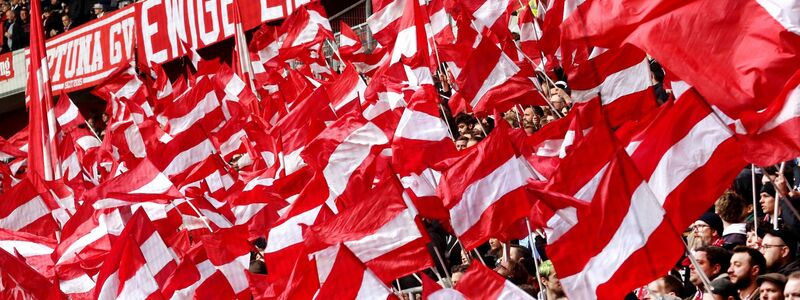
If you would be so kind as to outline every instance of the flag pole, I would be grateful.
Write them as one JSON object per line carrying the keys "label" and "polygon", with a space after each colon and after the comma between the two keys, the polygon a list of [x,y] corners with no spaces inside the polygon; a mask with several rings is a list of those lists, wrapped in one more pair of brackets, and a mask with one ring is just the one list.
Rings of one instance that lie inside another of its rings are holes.
{"label": "flag pole", "polygon": [[751,163],[751,177],[752,191],[752,195],[754,222],[754,232],[758,233],[758,216],[757,211],[758,213],[757,207],[756,190],[755,169],[755,165]]}
{"label": "flag pole", "polygon": [[[779,200],[781,195],[777,186],[771,178],[770,180],[775,188],[775,196],[773,214],[773,228],[774,230],[778,230],[778,217],[779,205],[780,201]],[[785,161],[781,163],[778,171],[777,176],[782,176],[785,166]]]}
{"label": "flag pole", "polygon": [[451,276],[446,264],[445,264],[440,252],[438,248],[433,245],[433,247],[436,257],[441,265],[443,269],[446,276],[447,282],[450,286],[453,286]]}
{"label": "flag pole", "polygon": [[[533,234],[531,228],[530,222],[528,217],[525,217],[525,220],[528,233],[528,236],[531,248],[532,253],[534,253],[538,254],[538,251],[536,250],[535,243],[535,239]],[[539,270],[540,266],[537,257],[535,257],[539,255],[535,255],[533,260],[535,265],[536,273],[535,275],[540,288],[540,289],[544,290],[545,288],[541,279],[539,275]]]}

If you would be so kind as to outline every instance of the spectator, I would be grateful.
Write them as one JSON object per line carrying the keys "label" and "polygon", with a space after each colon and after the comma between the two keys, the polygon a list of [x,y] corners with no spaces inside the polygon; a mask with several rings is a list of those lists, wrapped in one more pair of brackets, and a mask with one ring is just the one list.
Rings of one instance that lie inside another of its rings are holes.
{"label": "spectator", "polygon": [[484,136],[479,134],[472,134],[468,141],[466,145],[467,148],[471,147],[477,144],[484,139]]}
{"label": "spectator", "polygon": [[476,118],[472,116],[462,113],[460,113],[456,116],[455,121],[459,135],[462,135],[468,132],[472,132],[474,127],[478,122]]}
{"label": "spectator", "polygon": [[23,48],[27,47],[29,45],[30,35],[30,19],[29,12],[27,9],[23,9],[19,11],[19,22],[20,22],[23,34]]}
{"label": "spectator", "polygon": [[61,18],[63,27],[63,31],[61,32],[66,32],[72,28],[73,24],[72,18],[67,14],[64,14]]}
{"label": "spectator", "polygon": [[122,0],[124,1],[119,1],[117,5],[117,9],[122,9],[127,6],[131,4],[131,2],[130,1]]}
{"label": "spectator", "polygon": [[767,273],[769,274],[762,275],[757,278],[757,284],[759,287],[760,300],[784,300],[783,291],[784,287],[786,283],[786,278],[783,274],[773,273]]}
{"label": "spectator", "polygon": [[682,293],[683,288],[680,280],[674,276],[670,275],[666,275],[653,281],[647,285],[647,294],[643,299],[680,299],[679,297]]}
{"label": "spectator", "polygon": [[92,12],[93,14],[91,19],[94,20],[94,19],[98,19],[103,17],[105,13],[105,9],[103,5],[104,4],[96,3],[95,3],[92,8]]}
{"label": "spectator", "polygon": [[463,150],[467,148],[467,144],[469,140],[469,138],[465,136],[462,135],[456,139],[455,145],[457,150]]}
{"label": "spectator", "polygon": [[567,299],[557,275],[553,265],[551,261],[547,260],[542,263],[539,268],[539,276],[542,282],[542,285],[546,288],[546,292],[544,300],[548,300]]}
{"label": "spectator", "polygon": [[745,209],[747,205],[746,201],[740,196],[734,192],[729,190],[724,193],[717,200],[715,204],[715,211],[722,221],[723,225],[722,240],[723,238],[723,246],[727,249],[732,249],[736,246],[746,244],[746,224],[743,223],[745,216]]}
{"label": "spectator", "polygon": [[451,279],[454,286],[460,281],[460,279],[468,269],[469,265],[465,264],[461,264],[463,265],[458,265],[451,268]]}
{"label": "spectator", "polygon": [[[713,246],[704,246],[692,251],[692,252],[701,270],[709,280],[713,280],[721,275],[726,273],[729,267],[731,255],[727,250],[721,247]],[[694,265],[690,264],[689,266],[690,272],[689,280],[695,286],[697,290],[696,294],[689,299],[702,299],[705,289],[703,281]]]}
{"label": "spectator", "polygon": [[761,206],[762,210],[765,215],[763,220],[773,224],[773,216],[775,205],[775,198],[776,192],[774,186],[769,182],[763,184],[760,193],[760,198],[759,202]]}
{"label": "spectator", "polygon": [[557,110],[558,111],[563,113],[563,111],[567,106],[566,100],[560,95],[558,94],[554,94],[550,96],[550,101],[553,106],[553,108]]}
{"label": "spectator", "polygon": [[6,12],[6,21],[4,25],[5,30],[4,37],[4,41],[3,45],[7,51],[12,51],[24,48],[25,44],[24,38],[24,34],[21,22],[18,20],[16,12],[12,9],[7,11]]}
{"label": "spectator", "polygon": [[800,272],[794,272],[788,276],[787,281],[783,292],[785,300],[800,300]]}
{"label": "spectator", "polygon": [[45,10],[49,10],[54,13],[59,14],[59,15],[63,13],[64,6],[65,6],[61,1],[57,0],[49,0],[47,4],[43,6],[43,11]]}
{"label": "spectator", "polygon": [[540,128],[539,125],[543,112],[541,108],[532,106],[527,106],[524,110],[522,119],[522,123],[521,125],[524,130],[526,134],[530,135]]}
{"label": "spectator", "polygon": [[756,281],[757,277],[765,273],[766,267],[766,262],[764,257],[758,250],[740,246],[733,249],[733,254],[731,258],[731,263],[728,272],[731,281],[738,290],[739,296],[742,300],[751,300],[759,298],[759,293]]}
{"label": "spectator", "polygon": [[723,242],[720,235],[723,231],[723,226],[722,221],[716,213],[706,212],[698,220],[693,223],[690,227],[693,233],[690,237],[691,238],[690,243],[691,248],[696,248],[707,245],[722,246]]}
{"label": "spectator", "polygon": [[719,277],[711,282],[711,290],[713,294],[711,295],[706,294],[703,298],[705,300],[740,300],[740,298],[737,290],[733,283],[726,277]]}
{"label": "spectator", "polygon": [[768,227],[765,231],[760,251],[765,256],[767,270],[785,275],[788,275],[796,271],[800,271],[800,263],[796,259],[797,241],[793,236],[784,230],[774,230]]}
{"label": "spectator", "polygon": [[44,7],[42,16],[43,20],[43,29],[49,38],[57,35],[63,32],[63,25],[61,21],[61,14],[56,11],[50,9],[50,7]]}

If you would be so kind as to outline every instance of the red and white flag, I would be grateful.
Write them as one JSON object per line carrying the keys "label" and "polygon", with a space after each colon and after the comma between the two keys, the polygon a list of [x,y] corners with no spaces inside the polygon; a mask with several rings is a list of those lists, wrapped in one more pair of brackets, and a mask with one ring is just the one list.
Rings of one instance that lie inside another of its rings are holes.
{"label": "red and white flag", "polygon": [[174,252],[157,231],[143,210],[139,210],[133,215],[112,247],[103,264],[98,275],[94,294],[96,299],[116,299],[132,297],[137,298],[161,297],[161,290],[170,274],[176,269],[179,261]]}
{"label": "red and white flag", "polygon": [[46,58],[44,33],[40,3],[31,3],[30,48],[30,63],[28,67],[28,82],[26,86],[26,101],[29,107],[29,127],[28,172],[29,176],[35,176],[47,182],[62,178],[61,166],[58,157],[56,137],[57,131],[57,124],[53,102],[48,64]]}
{"label": "red and white flag", "polygon": [[800,132],[800,72],[797,72],[789,81],[781,93],[766,110],[760,112],[743,114],[740,125],[748,132],[743,136],[738,134],[737,138],[741,141],[744,148],[743,152],[747,160],[756,164],[765,166],[792,159],[800,156],[800,136],[796,133]]}
{"label": "red and white flag", "polygon": [[182,198],[183,196],[166,176],[155,167],[148,159],[144,159],[134,168],[114,178],[104,182],[95,188],[84,193],[85,203],[90,204],[96,209],[104,209],[143,203],[148,202],[167,203],[171,200]]}
{"label": "red and white flag", "polygon": [[426,247],[429,239],[416,219],[416,210],[413,206],[409,207],[404,201],[402,188],[394,177],[383,181],[358,203],[327,220],[312,226],[306,236],[305,242],[312,252],[342,243],[384,283],[432,266],[433,262]]}
{"label": "red and white flag", "polygon": [[316,296],[322,299],[331,299],[335,298],[348,299],[398,299],[387,286],[383,284],[377,276],[366,266],[360,262],[356,255],[347,248],[340,244],[329,247],[314,254],[315,262],[320,285]]}
{"label": "red and white flag", "polygon": [[527,161],[517,153],[509,141],[506,126],[500,125],[485,140],[473,147],[466,150],[443,171],[438,187],[438,193],[449,213],[451,226],[466,250],[471,250],[493,237],[500,235],[515,222],[526,216],[530,206],[525,189],[528,178],[534,176]]}
{"label": "red and white flag", "polygon": [[454,289],[462,295],[453,295],[453,298],[428,298],[431,299],[499,299],[530,300],[534,298],[516,285],[487,267],[478,261],[473,261],[470,266],[456,285]]}
{"label": "red and white flag", "polygon": [[334,40],[332,30],[325,10],[321,3],[317,2],[313,2],[300,8],[288,18],[284,22],[280,30],[286,33],[286,38],[281,46],[280,55],[287,58],[292,58],[297,56],[306,54],[310,46],[319,44],[327,39]]}
{"label": "red and white flag", "polygon": [[[736,119],[743,111],[758,111],[766,108],[776,97],[800,64],[800,19],[796,18],[799,2],[795,0],[767,2],[752,0],[729,3],[711,0],[689,1],[664,0],[660,1],[636,0],[619,1],[602,0],[587,2],[579,6],[573,15],[563,23],[562,39],[585,42],[610,49],[626,43],[632,44],[652,56],[677,76],[696,88],[708,101],[726,114]],[[661,37],[664,28],[670,28],[670,41],[666,42]],[[776,50],[763,53],[765,48]]]}
{"label": "red and white flag", "polygon": [[609,50],[577,66],[569,75],[569,86],[572,91],[571,96],[576,106],[581,106],[598,96],[611,127],[616,127],[629,120],[636,120],[655,108],[657,104],[652,86],[649,64],[645,53],[631,46],[627,46],[617,49]]}

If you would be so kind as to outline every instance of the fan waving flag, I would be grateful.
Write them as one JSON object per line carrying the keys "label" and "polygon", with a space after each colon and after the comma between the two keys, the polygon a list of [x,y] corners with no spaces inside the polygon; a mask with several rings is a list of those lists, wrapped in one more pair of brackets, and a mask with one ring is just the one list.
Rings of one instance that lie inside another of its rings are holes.
{"label": "fan waving flag", "polygon": [[30,40],[30,63],[28,67],[28,81],[26,91],[26,98],[29,108],[29,147],[28,152],[29,176],[37,176],[47,182],[61,178],[61,169],[58,157],[56,138],[56,122],[47,58],[43,28],[41,5],[38,1],[31,4]]}
{"label": "fan waving flag", "polygon": [[530,166],[524,158],[517,154],[510,142],[505,126],[499,126],[488,137],[452,162],[442,174],[438,189],[439,195],[449,212],[451,225],[466,250],[472,250],[492,237],[502,233],[516,221],[524,217],[530,208],[525,189],[527,179],[533,176]]}

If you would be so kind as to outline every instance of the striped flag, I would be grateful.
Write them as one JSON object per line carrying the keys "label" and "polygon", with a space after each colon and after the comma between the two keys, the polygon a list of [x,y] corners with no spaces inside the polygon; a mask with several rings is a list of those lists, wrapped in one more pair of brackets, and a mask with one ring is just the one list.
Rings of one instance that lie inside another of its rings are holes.
{"label": "striped flag", "polygon": [[49,72],[46,56],[40,3],[34,0],[31,4],[30,46],[30,61],[28,73],[29,75],[26,93],[26,100],[29,110],[29,149],[28,154],[29,176],[37,176],[47,181],[58,180],[61,176],[60,164],[58,158],[56,144],[56,122],[50,83]]}

